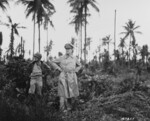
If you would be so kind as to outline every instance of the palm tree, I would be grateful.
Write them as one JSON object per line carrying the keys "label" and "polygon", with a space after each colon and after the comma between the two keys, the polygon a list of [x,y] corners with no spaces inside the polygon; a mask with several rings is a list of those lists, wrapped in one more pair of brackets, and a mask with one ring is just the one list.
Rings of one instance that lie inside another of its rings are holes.
{"label": "palm tree", "polygon": [[33,14],[32,19],[34,21],[33,28],[33,54],[34,56],[35,44],[35,15],[37,11],[38,1],[39,0],[30,0],[32,1],[26,0],[19,0],[16,2],[17,4],[22,3],[25,7],[26,5],[26,17],[28,18],[30,14]]}
{"label": "palm tree", "polygon": [[26,13],[27,11],[26,17],[27,17],[31,14],[33,14],[32,18],[33,18],[32,20],[34,21],[34,25],[33,40],[33,55],[34,53],[34,47],[35,41],[34,43],[35,39],[35,23],[38,23],[39,39],[38,38],[39,42],[39,53],[40,51],[40,27],[43,21],[43,18],[48,16],[50,12],[51,13],[54,13],[55,11],[55,9],[52,3],[48,0],[29,0],[31,1],[27,0],[19,0],[16,2],[18,3],[16,4],[21,3],[26,6]]}
{"label": "palm tree", "polygon": [[88,41],[86,43],[87,45],[85,46],[89,47],[87,51],[88,53],[88,57],[90,60],[90,52],[92,39],[91,37],[88,37],[86,41]]}
{"label": "palm tree", "polygon": [[123,27],[125,30],[125,32],[121,32],[121,34],[125,34],[124,39],[123,37],[124,40],[127,39],[128,35],[130,37],[129,44],[129,64],[130,62],[130,56],[131,44],[132,40],[135,44],[136,40],[135,37],[135,33],[141,34],[141,32],[139,31],[135,31],[141,26],[137,26],[136,27],[135,22],[133,22],[130,18],[127,24],[126,22],[126,26],[123,26]]}
{"label": "palm tree", "polygon": [[24,57],[25,52],[24,47],[25,39],[24,41],[22,36],[21,38],[21,41],[18,45],[15,50],[15,55],[17,55],[17,53],[23,57]]}
{"label": "palm tree", "polygon": [[[121,50],[121,62],[123,66],[123,62],[125,61],[125,53],[124,48],[126,48],[126,44],[124,39],[122,38],[120,38],[120,42],[118,46]],[[128,57],[127,58],[128,60]]]}
{"label": "palm tree", "polygon": [[55,9],[52,3],[49,2],[49,0],[39,0],[39,4],[37,12],[37,17],[36,15],[38,27],[39,33],[39,53],[40,51],[40,27],[43,21],[43,19],[47,18],[46,19],[49,17],[51,17],[51,16],[55,11]]}
{"label": "palm tree", "polygon": [[[148,45],[143,45],[141,51],[140,49],[140,53],[142,58],[143,64],[145,61],[146,60],[146,64],[148,62],[148,58],[149,54],[148,49]],[[146,58],[147,59],[145,59],[145,58]]]}
{"label": "palm tree", "polygon": [[45,15],[44,20],[44,28],[47,32],[46,31],[47,39],[47,47],[49,42],[48,39],[48,38],[49,30],[48,32],[49,28],[49,23],[51,27],[54,28],[53,22],[52,22],[50,18],[52,14],[50,13],[49,13]]}
{"label": "palm tree", "polygon": [[105,46],[106,44],[108,47],[108,55],[109,53],[109,45],[112,39],[110,39],[110,35],[107,36],[103,38],[102,39],[103,43],[101,43]]}
{"label": "palm tree", "polygon": [[8,1],[9,0],[0,0],[0,7],[4,12],[6,10],[6,6],[4,6],[9,4]]}
{"label": "palm tree", "polygon": [[15,34],[19,36],[18,28],[19,30],[20,28],[23,29],[27,28],[23,26],[18,26],[21,24],[17,23],[13,23],[11,17],[9,16],[7,16],[9,23],[7,23],[1,22],[1,25],[4,25],[11,29],[10,39],[10,43],[9,48],[7,52],[10,52],[10,58],[11,56],[11,59],[14,54],[14,36]]}
{"label": "palm tree", "polygon": [[16,48],[15,50],[15,54],[17,57],[17,52],[20,56],[21,52],[21,43],[19,43]]}
{"label": "palm tree", "polygon": [[[4,12],[6,10],[6,6],[4,6],[9,4],[8,1],[9,0],[0,0],[0,7]],[[0,40],[0,60],[1,60],[2,48],[1,50],[2,40]],[[1,35],[3,34],[1,33],[0,33]],[[1,37],[1,39],[2,39],[2,38]]]}
{"label": "palm tree", "polygon": [[[88,7],[89,5],[93,7],[98,13],[99,11],[99,9],[96,5],[96,1],[94,0],[70,0],[67,2],[71,4],[69,5],[73,7],[73,10],[79,9],[80,11],[80,16],[81,20],[83,16],[84,20],[84,25],[85,29],[84,27],[85,35],[85,36],[84,40],[85,38],[84,43],[84,52],[85,50],[84,56],[85,64],[86,62],[86,47],[87,43],[86,45],[87,35],[87,16],[91,15],[88,13],[89,9]],[[77,13],[79,13],[78,11]],[[82,21],[81,22],[82,24]]]}
{"label": "palm tree", "polygon": [[123,38],[120,38],[120,44],[118,45],[119,47],[119,49],[120,47],[122,52],[121,53],[121,54],[123,58],[124,52],[124,47],[126,46],[125,41]]}
{"label": "palm tree", "polygon": [[1,62],[2,50],[1,46],[3,41],[2,32],[0,32],[0,60]]}
{"label": "palm tree", "polygon": [[[98,13],[99,11],[99,9],[96,5],[96,1],[94,0],[83,0],[83,5],[85,18],[84,21],[85,19],[84,24],[84,28],[85,26],[84,30],[85,34],[85,39],[84,37],[85,40],[84,45],[84,49],[86,52],[86,47],[87,33],[87,17],[89,14],[88,15],[89,8],[88,7],[89,5],[94,8]],[[86,54],[84,54],[85,64],[86,62]]]}
{"label": "palm tree", "polygon": [[53,43],[52,39],[48,44],[48,46],[47,44],[44,50],[45,51],[47,56],[47,61],[48,59],[48,57],[52,49]]}
{"label": "palm tree", "polygon": [[84,20],[83,9],[82,4],[84,3],[80,0],[69,0],[68,2],[72,8],[70,11],[70,12],[74,14],[72,21],[69,23],[75,25],[75,31],[78,36],[79,34],[80,46],[80,58],[82,61],[82,28]]}
{"label": "palm tree", "polygon": [[137,60],[138,48],[138,43],[137,45],[136,41],[132,41],[131,43],[133,55],[133,60],[136,65]]}

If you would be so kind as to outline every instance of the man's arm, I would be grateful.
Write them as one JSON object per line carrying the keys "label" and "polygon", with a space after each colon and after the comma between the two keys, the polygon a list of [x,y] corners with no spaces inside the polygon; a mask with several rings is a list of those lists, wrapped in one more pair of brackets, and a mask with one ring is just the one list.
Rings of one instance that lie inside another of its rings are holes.
{"label": "man's arm", "polygon": [[60,59],[57,59],[53,61],[49,61],[47,62],[51,65],[54,70],[57,70],[62,71],[62,70],[59,65],[58,67],[59,62],[60,64]]}
{"label": "man's arm", "polygon": [[43,62],[44,65],[46,69],[51,70],[51,68],[47,63]]}

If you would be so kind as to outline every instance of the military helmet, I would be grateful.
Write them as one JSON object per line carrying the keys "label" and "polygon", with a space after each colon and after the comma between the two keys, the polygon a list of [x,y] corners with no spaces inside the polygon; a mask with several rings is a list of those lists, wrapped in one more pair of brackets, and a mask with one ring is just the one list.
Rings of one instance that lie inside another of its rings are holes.
{"label": "military helmet", "polygon": [[41,54],[37,52],[37,53],[34,54],[34,57],[38,57],[36,58],[40,59],[42,58],[42,55]]}

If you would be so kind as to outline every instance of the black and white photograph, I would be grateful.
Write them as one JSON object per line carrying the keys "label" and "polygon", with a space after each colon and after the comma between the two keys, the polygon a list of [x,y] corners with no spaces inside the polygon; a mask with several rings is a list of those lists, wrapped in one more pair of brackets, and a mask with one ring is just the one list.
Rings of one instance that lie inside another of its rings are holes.
{"label": "black and white photograph", "polygon": [[150,121],[150,0],[0,0],[0,121]]}

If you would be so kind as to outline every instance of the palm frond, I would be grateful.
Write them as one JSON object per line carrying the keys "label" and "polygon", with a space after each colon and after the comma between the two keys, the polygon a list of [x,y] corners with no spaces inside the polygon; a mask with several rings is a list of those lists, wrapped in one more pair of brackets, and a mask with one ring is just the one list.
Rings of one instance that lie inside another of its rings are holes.
{"label": "palm frond", "polygon": [[10,16],[7,16],[9,23],[12,24],[12,20]]}
{"label": "palm frond", "polygon": [[21,29],[19,28],[23,29],[26,29],[28,27],[22,26],[17,26],[17,28]]}
{"label": "palm frond", "polygon": [[123,39],[125,40],[130,34],[128,31]]}
{"label": "palm frond", "polygon": [[9,5],[8,0],[0,0],[0,7],[4,12],[6,10],[6,6],[5,5],[9,6],[7,5]]}
{"label": "palm frond", "polygon": [[99,9],[93,1],[89,1],[89,3],[97,12],[101,11]]}
{"label": "palm frond", "polygon": [[10,24],[2,22],[0,22],[0,25],[3,25],[8,27],[12,26]]}
{"label": "palm frond", "polygon": [[139,28],[141,26],[137,26],[132,29],[135,30]]}
{"label": "palm frond", "polygon": [[139,31],[135,31],[135,33],[141,34],[143,33]]}
{"label": "palm frond", "polygon": [[19,36],[18,30],[15,28],[14,30],[15,34]]}

